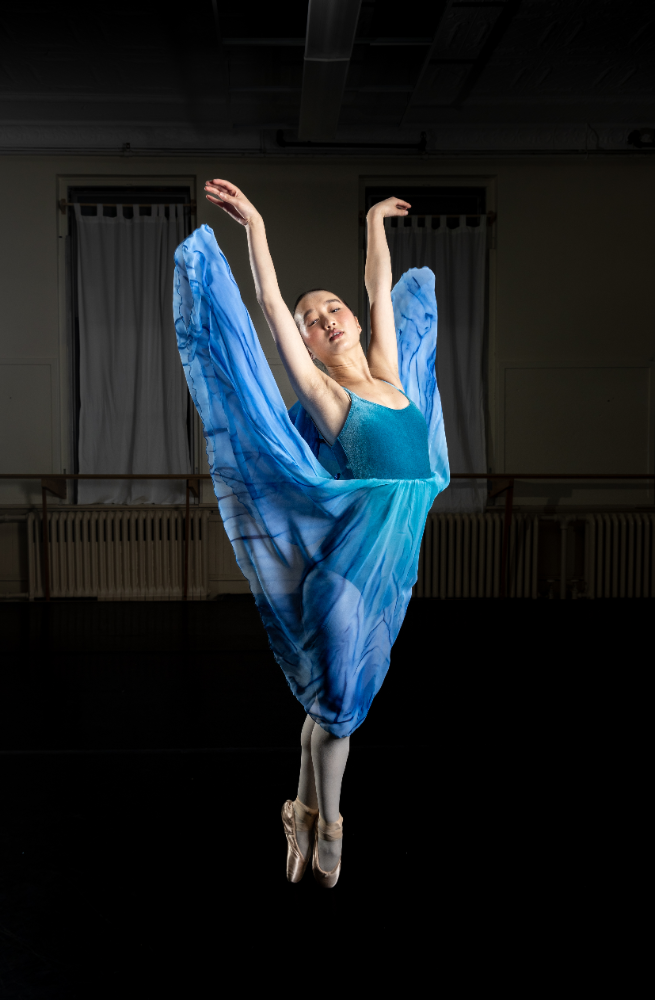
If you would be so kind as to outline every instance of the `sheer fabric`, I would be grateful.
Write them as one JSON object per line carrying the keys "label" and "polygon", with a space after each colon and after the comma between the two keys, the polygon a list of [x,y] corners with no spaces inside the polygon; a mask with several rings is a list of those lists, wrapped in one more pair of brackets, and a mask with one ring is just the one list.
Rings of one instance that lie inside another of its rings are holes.
{"label": "sheer fabric", "polygon": [[250,585],[276,658],[302,707],[322,728],[338,737],[348,736],[362,723],[388,669],[391,647],[400,629],[417,575],[418,556],[426,517],[436,495],[449,484],[448,459],[434,365],[437,317],[433,274],[426,268],[407,272],[393,291],[398,338],[401,380],[407,395],[421,409],[428,427],[432,478],[415,480],[335,480],[318,459],[319,441],[309,420],[294,424],[281,397],[228,264],[208,226],[202,226],[176,250],[174,310],[179,349],[189,389],[203,423],[209,463],[220,512],[239,565]]}
{"label": "sheer fabric", "polygon": [[[482,218],[478,227],[466,226],[466,217],[460,217],[459,226],[449,228],[446,217],[441,216],[439,228],[432,229],[432,217],[426,217],[421,227],[416,217],[400,218],[395,228],[386,219],[386,228],[392,261],[392,270],[394,282],[412,265],[426,265],[434,272],[439,311],[439,347],[437,353],[437,374],[442,397],[452,472],[483,472],[487,469],[482,370],[485,306],[486,218]],[[455,480],[435,502],[434,512],[481,512],[486,506],[486,483],[479,481]]]}

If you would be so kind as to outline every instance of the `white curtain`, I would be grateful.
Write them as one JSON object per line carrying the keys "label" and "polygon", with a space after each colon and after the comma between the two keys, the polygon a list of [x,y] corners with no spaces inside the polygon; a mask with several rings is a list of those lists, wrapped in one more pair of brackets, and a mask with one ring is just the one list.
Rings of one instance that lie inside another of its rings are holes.
{"label": "white curtain", "polygon": [[[188,393],[177,349],[172,314],[174,250],[186,235],[182,207],[171,206],[168,220],[163,206],[153,206],[150,216],[140,214],[135,206],[133,219],[126,219],[120,205],[116,217],[105,217],[100,205],[95,216],[82,215],[80,206],[75,206],[78,241],[79,342],[80,359],[79,472],[94,473],[186,473],[192,471],[186,430]],[[180,503],[185,497],[184,483],[162,480],[80,480],[78,492],[78,503]]]}
{"label": "white curtain", "polygon": [[[432,217],[425,218],[424,225],[418,226],[418,219],[410,216],[407,220],[399,219],[397,227],[391,227],[391,220],[386,220],[394,284],[408,268],[427,266],[434,272],[438,310],[437,378],[443,406],[445,429],[451,472],[483,472],[487,471],[483,395],[482,362],[484,327],[486,232],[486,217],[481,218],[479,227],[468,227],[464,216],[460,217],[458,227],[448,228],[445,217],[439,217],[439,228],[432,228]],[[486,482],[480,481],[454,480],[435,502],[432,510],[444,512],[480,512],[486,506]]]}

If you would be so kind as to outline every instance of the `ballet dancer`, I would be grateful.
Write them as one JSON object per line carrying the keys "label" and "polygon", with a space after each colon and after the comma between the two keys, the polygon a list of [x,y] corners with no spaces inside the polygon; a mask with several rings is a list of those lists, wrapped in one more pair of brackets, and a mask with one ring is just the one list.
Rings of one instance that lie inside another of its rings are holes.
{"label": "ballet dancer", "polygon": [[189,388],[203,422],[209,463],[221,515],[240,567],[248,579],[272,649],[306,715],[301,734],[301,761],[297,795],[281,807],[287,843],[287,879],[298,883],[312,858],[313,875],[321,887],[335,887],[341,871],[343,819],[338,807],[351,734],[363,722],[389,666],[390,651],[402,623],[416,578],[420,545],[428,510],[450,479],[441,405],[435,377],[437,310],[432,272],[428,268],[410,269],[393,288],[384,218],[406,216],[411,206],[401,198],[387,198],[368,211],[365,282],[370,305],[371,335],[367,353],[360,345],[361,324],[344,299],[329,287],[301,292],[291,310],[280,293],[262,216],[241,190],[228,180],[215,178],[205,184],[206,197],[245,229],[256,294],[299,402],[287,412],[225,258],[209,226],[201,226],[177,249],[174,306],[178,344]]}

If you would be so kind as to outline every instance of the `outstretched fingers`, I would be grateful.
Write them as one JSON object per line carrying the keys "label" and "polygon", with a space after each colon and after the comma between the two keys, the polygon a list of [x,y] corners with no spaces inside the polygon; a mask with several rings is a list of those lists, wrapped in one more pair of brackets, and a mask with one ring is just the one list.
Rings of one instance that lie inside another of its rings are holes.
{"label": "outstretched fingers", "polygon": [[226,210],[230,207],[234,205],[235,200],[235,196],[224,186],[225,182],[215,180],[205,182],[205,190],[207,199],[216,205]]}
{"label": "outstretched fingers", "polygon": [[205,184],[205,191],[212,200],[217,200],[230,202],[234,199],[234,195],[216,185],[216,183],[212,181],[207,181]]}
{"label": "outstretched fingers", "polygon": [[210,187],[216,191],[221,197],[225,197],[227,199],[234,199],[240,194],[239,190],[232,184],[228,181],[221,179],[214,179],[206,181],[206,188]]}
{"label": "outstretched fingers", "polygon": [[220,207],[236,221],[243,225],[248,225],[250,221],[257,213],[255,208],[238,188],[227,180],[216,178],[205,182],[206,197],[214,204]]}

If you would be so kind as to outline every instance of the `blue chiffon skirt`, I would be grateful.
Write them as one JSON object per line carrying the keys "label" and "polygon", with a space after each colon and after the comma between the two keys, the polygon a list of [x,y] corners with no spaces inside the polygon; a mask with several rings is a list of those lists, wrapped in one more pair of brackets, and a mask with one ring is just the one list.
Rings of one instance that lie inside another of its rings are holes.
{"label": "blue chiffon skirt", "polygon": [[419,551],[427,514],[437,494],[449,484],[449,471],[441,405],[435,377],[437,313],[433,274],[428,268],[411,269],[392,290],[399,349],[400,377],[406,393],[422,412],[428,427],[432,478],[413,480],[338,480],[319,462],[320,450],[314,426],[295,406],[292,420],[285,406],[227,262],[210,228],[203,225],[178,247],[175,256],[174,313],[179,350],[191,395],[203,422],[209,465],[222,518],[239,566],[249,583],[276,658],[303,709],[325,730],[338,737],[348,736],[362,723],[388,669],[391,649],[402,623],[417,575]]}

